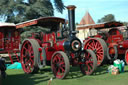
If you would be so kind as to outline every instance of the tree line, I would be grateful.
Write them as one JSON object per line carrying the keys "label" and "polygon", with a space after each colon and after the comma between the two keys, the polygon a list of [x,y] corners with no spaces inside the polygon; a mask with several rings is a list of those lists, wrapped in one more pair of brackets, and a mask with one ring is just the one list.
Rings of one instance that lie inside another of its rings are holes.
{"label": "tree line", "polygon": [[[112,21],[116,21],[118,20],[116,20],[114,15],[112,14],[108,14],[106,15],[100,19],[99,18],[97,22],[99,23]],[[126,27],[128,24],[128,22],[127,22],[117,21],[119,22],[123,23]]]}
{"label": "tree line", "polygon": [[[0,21],[10,22],[13,23],[17,23],[33,19],[40,18],[38,17],[54,16],[54,10],[56,9],[58,12],[63,13],[63,11],[65,8],[64,4],[62,0],[0,0]],[[46,31],[42,28],[37,28],[35,29],[31,27],[32,28],[28,27],[30,28],[24,28],[25,31],[21,34],[21,37],[25,38],[27,36],[32,36],[30,35],[33,31],[34,32]],[[100,19],[99,18],[98,23],[106,22],[111,21],[116,21],[115,16],[113,14],[110,14],[106,15]],[[126,25],[128,24],[128,22],[122,22]]]}

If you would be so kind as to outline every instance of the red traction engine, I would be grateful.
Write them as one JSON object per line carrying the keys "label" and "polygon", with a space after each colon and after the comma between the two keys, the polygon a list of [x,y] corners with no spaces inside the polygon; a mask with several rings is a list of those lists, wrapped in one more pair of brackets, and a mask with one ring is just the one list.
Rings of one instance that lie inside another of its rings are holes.
{"label": "red traction engine", "polygon": [[84,27],[80,26],[78,27],[79,31],[81,29],[89,29],[92,35],[91,29],[96,30],[95,33],[97,35],[90,36],[86,39],[84,41],[84,48],[86,49],[90,49],[94,51],[96,55],[97,59],[97,64],[98,66],[104,63],[104,61],[108,60],[112,61],[118,58],[123,59],[125,58],[123,56],[125,53],[126,52],[125,60],[127,63],[128,65],[128,51],[125,51],[128,49],[128,31],[126,27],[125,26],[124,27],[122,23],[118,22],[107,22],[105,23],[95,24],[83,26]]}
{"label": "red traction engine", "polygon": [[96,64],[97,62],[96,57],[93,51],[86,49],[87,50],[82,50],[82,44],[78,38],[76,37],[75,24],[75,16],[74,14],[75,10],[75,6],[68,6],[67,9],[68,9],[69,21],[69,27],[66,26],[65,21],[64,19],[56,17],[45,17],[17,24],[17,28],[21,28],[27,26],[39,26],[49,30],[51,31],[48,33],[44,33],[42,32],[38,33],[34,33],[32,37],[29,38],[24,40],[21,47],[21,62],[23,69],[25,73],[34,73],[38,72],[39,69],[45,66],[50,66],[51,64],[51,68],[53,73],[56,78],[61,79],[65,78],[69,72],[70,68],[70,65],[75,66],[80,66],[80,69],[82,73],[88,75],[93,73],[93,72],[96,68]]}

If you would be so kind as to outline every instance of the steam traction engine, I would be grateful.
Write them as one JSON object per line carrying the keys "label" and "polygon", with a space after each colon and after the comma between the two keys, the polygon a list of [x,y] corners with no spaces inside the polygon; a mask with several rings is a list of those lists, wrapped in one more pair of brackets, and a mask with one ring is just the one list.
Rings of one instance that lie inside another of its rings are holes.
{"label": "steam traction engine", "polygon": [[82,45],[80,41],[75,35],[76,34],[75,27],[75,16],[74,14],[75,10],[75,6],[68,6],[67,9],[68,9],[69,21],[69,31],[68,28],[66,26],[65,21],[64,19],[56,17],[45,17],[17,24],[17,28],[20,28],[28,26],[39,26],[45,28],[43,29],[48,29],[51,31],[48,33],[44,33],[42,32],[33,34],[33,36],[29,38],[24,40],[21,47],[21,62],[23,69],[25,73],[33,73],[38,72],[39,69],[47,65],[51,65],[51,67],[52,71],[56,78],[62,79],[66,77],[69,72],[70,68],[70,65],[74,66],[79,65],[80,67],[80,69],[83,74],[88,74],[86,75],[92,74],[92,73],[96,68],[96,64],[97,62],[95,54],[94,55],[93,51],[86,49],[87,50],[82,50]]}
{"label": "steam traction engine", "polygon": [[[83,26],[77,26],[78,30],[83,29],[88,29],[90,30],[90,34],[93,34],[89,36],[89,37],[84,40],[84,48],[86,49],[90,49],[94,51],[96,55],[97,59],[97,64],[98,66],[102,64],[104,61],[108,60],[112,61],[118,58],[123,59],[124,59],[123,54],[125,54],[125,51],[126,53],[125,60],[127,63],[128,65],[128,51],[126,51],[128,49],[128,31],[126,27],[125,26],[124,27],[122,23],[118,22],[107,22],[105,23],[95,24]],[[92,31],[92,29],[97,31],[94,31],[96,32],[95,35],[93,35],[95,33]],[[121,56],[118,56],[119,55]]]}

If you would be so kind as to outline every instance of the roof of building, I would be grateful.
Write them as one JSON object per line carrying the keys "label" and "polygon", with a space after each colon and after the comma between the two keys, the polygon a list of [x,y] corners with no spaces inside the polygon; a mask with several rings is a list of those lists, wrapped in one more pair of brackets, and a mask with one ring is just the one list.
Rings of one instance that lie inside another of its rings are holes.
{"label": "roof of building", "polygon": [[123,24],[122,23],[113,21],[114,22],[107,22],[95,24],[82,25],[78,25],[77,28],[78,30],[85,29],[90,29],[95,28],[96,29],[109,28],[114,27],[123,26]]}
{"label": "roof of building", "polygon": [[96,24],[95,23],[88,11],[87,11],[85,15],[83,17],[80,22],[80,25],[92,24]]}

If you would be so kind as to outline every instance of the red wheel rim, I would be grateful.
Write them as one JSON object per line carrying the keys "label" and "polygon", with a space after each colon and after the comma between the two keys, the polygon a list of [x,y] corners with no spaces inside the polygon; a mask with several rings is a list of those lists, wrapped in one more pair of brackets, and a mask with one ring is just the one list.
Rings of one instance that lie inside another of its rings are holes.
{"label": "red wheel rim", "polygon": [[128,51],[126,51],[125,58],[126,64],[128,64]]}
{"label": "red wheel rim", "polygon": [[58,78],[60,79],[64,76],[65,72],[65,68],[66,70],[65,65],[65,64],[63,56],[60,54],[58,53],[54,55],[52,61],[52,66],[53,72],[57,79]]}
{"label": "red wheel rim", "polygon": [[22,46],[21,53],[21,61],[22,67],[25,73],[31,73],[34,67],[34,53],[31,43],[29,41],[25,41]]}
{"label": "red wheel rim", "polygon": [[89,53],[85,52],[84,56],[81,61],[83,62],[80,63],[80,67],[83,73],[87,75],[90,75],[94,69],[93,65],[94,67],[93,63],[93,59],[91,55]]}
{"label": "red wheel rim", "polygon": [[100,42],[98,40],[94,39],[92,39],[88,40],[85,44],[84,49],[89,49],[93,51],[94,51],[95,55],[96,54],[97,59],[97,63],[98,67],[103,61],[104,57],[104,50],[102,49],[104,49]]}

